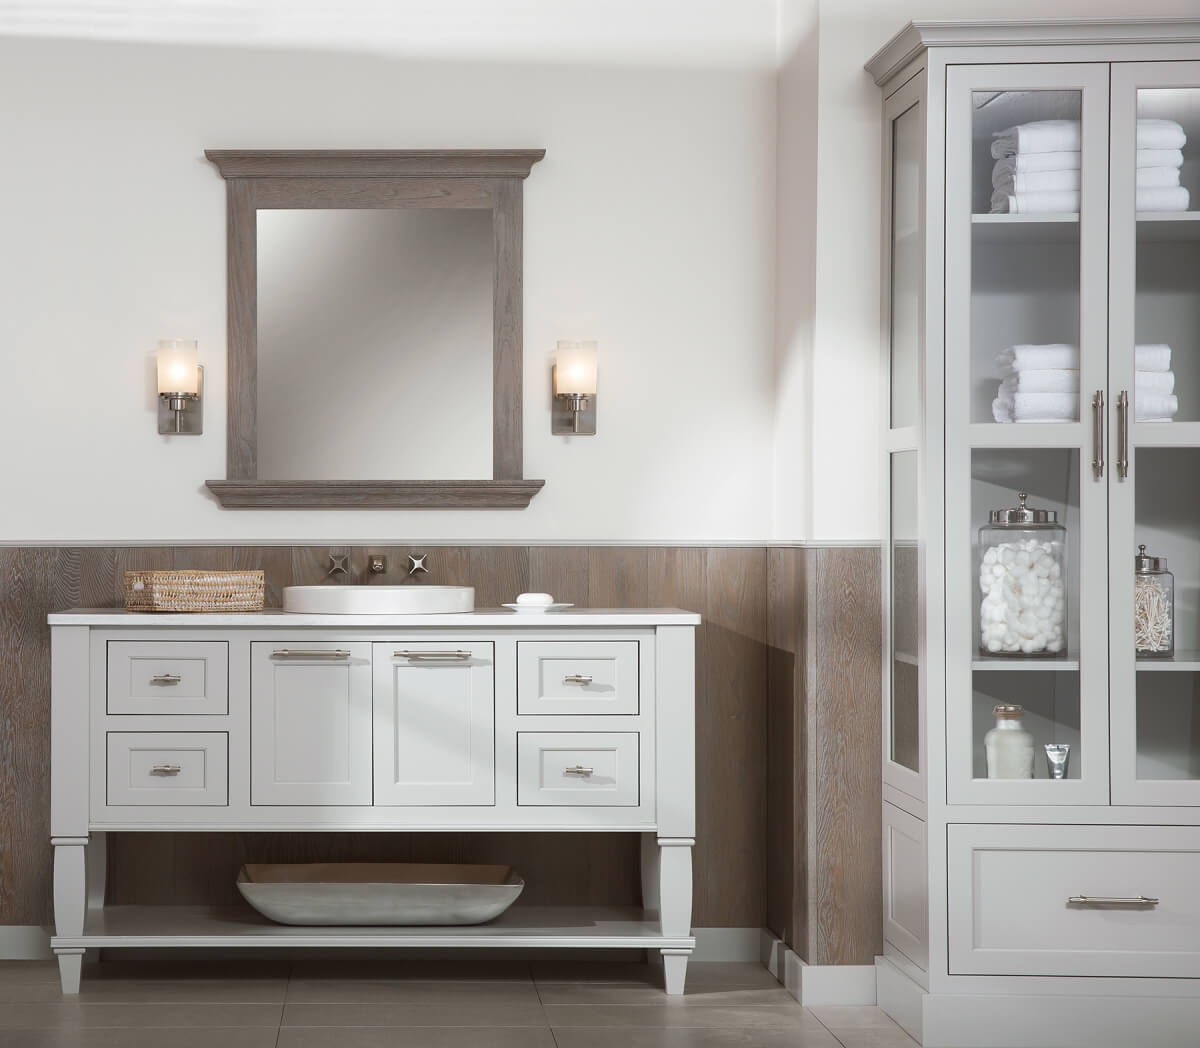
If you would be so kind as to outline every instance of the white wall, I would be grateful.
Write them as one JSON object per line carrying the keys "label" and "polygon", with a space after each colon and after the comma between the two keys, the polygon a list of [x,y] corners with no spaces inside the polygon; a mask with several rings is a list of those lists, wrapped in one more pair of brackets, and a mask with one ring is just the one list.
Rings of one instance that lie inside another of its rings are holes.
{"label": "white wall", "polygon": [[[448,4],[477,57],[452,61],[444,53],[455,25],[406,24],[393,6],[360,1],[347,7],[377,14],[373,35],[333,4],[320,20],[306,4],[305,33],[270,48],[25,37],[0,39],[0,206],[2,210],[0,436],[5,449],[0,541],[357,541],[400,537],[448,542],[503,540],[762,540],[770,530],[775,139],[774,4],[768,0],[735,5],[663,3],[652,17],[638,4],[612,8],[622,34],[590,4],[509,3],[538,29],[509,41],[479,3]],[[547,481],[527,511],[223,512],[202,485],[224,472],[224,337],[224,183],[202,154],[209,147],[546,147],[525,186],[525,475]],[[198,337],[207,371],[205,434],[197,439],[157,436],[150,352],[166,336]],[[227,25],[230,4],[194,5],[155,20],[153,5],[130,3],[121,26],[107,16],[73,23],[96,35],[168,40],[268,39],[283,7],[262,1],[250,29]],[[599,436],[567,439],[549,433],[549,355],[560,337],[600,340]],[[616,44],[644,29],[658,59]],[[14,23],[11,12],[0,17],[0,31],[46,32],[50,24]],[[81,6],[50,3],[23,16]]]}

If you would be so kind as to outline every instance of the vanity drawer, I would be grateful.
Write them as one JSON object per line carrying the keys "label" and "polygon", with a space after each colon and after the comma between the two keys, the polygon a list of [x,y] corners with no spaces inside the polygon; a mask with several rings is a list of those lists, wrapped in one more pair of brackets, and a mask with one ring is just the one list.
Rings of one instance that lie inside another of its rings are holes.
{"label": "vanity drawer", "polygon": [[636,807],[639,803],[639,734],[635,732],[623,733],[537,733],[521,732],[518,736],[517,753],[518,775],[517,794],[519,806],[599,806]]}
{"label": "vanity drawer", "polygon": [[166,715],[222,715],[228,713],[228,642],[175,642],[109,641],[107,648],[107,711],[110,715],[141,714]]}
{"label": "vanity drawer", "polygon": [[[949,825],[949,954],[951,974],[1161,977],[1200,978],[1200,828],[1190,827]],[[1138,904],[1070,902],[1071,898],[1130,900],[1157,899],[1157,903]]]}
{"label": "vanity drawer", "polygon": [[107,737],[107,802],[109,806],[132,805],[159,805],[224,806],[228,804],[228,734],[223,732],[108,732]]}
{"label": "vanity drawer", "polygon": [[517,645],[518,685],[518,714],[558,715],[611,714],[636,715],[639,711],[639,645],[638,641],[554,642],[519,641]]}

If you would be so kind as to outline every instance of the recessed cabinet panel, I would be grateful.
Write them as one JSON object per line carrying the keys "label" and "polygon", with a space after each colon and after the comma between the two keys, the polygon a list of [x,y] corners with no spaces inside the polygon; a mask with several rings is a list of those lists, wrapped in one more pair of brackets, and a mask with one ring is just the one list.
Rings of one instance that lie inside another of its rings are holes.
{"label": "recessed cabinet panel", "polygon": [[293,643],[252,643],[251,726],[251,800],[253,805],[370,805],[372,800],[371,763],[371,645],[364,643],[340,644],[299,640]]}
{"label": "recessed cabinet panel", "polygon": [[639,647],[637,641],[587,642],[523,642],[518,642],[518,710],[519,714],[568,715],[599,714],[637,714],[639,707]]}
{"label": "recessed cabinet panel", "polygon": [[153,806],[174,805],[225,806],[228,802],[228,734],[221,732],[109,732],[106,741],[106,802],[108,806],[143,805]]}
{"label": "recessed cabinet panel", "polygon": [[113,715],[221,715],[228,713],[228,642],[194,642],[110,641],[107,646],[107,712]]}
{"label": "recessed cabinet panel", "polygon": [[379,805],[493,805],[495,800],[494,660],[492,643],[458,641],[374,644],[374,804]]}
{"label": "recessed cabinet panel", "polygon": [[883,822],[884,938],[924,970],[928,968],[928,927],[926,845],[926,828],[925,823],[894,805],[884,803]]}
{"label": "recessed cabinet panel", "polygon": [[518,804],[524,806],[547,805],[636,807],[639,803],[639,735],[635,733],[542,733],[518,733]]}

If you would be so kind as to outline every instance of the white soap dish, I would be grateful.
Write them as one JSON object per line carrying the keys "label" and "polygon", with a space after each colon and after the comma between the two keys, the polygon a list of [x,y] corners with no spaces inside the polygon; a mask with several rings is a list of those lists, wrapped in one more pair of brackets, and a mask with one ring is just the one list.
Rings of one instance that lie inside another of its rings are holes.
{"label": "white soap dish", "polygon": [[509,603],[501,605],[522,614],[540,614],[553,611],[558,611],[569,608],[574,607],[574,603],[553,603],[544,605]]}

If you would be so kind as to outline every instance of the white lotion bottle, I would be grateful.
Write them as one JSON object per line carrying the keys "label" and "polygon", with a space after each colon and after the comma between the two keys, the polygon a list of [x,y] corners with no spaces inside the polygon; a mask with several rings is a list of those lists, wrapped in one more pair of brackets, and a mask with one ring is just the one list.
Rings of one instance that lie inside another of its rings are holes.
{"label": "white lotion bottle", "polygon": [[1024,708],[1020,705],[999,704],[992,709],[996,719],[995,727],[988,731],[984,738],[988,779],[1033,779],[1034,759],[1034,747],[1032,734],[1023,728]]}

